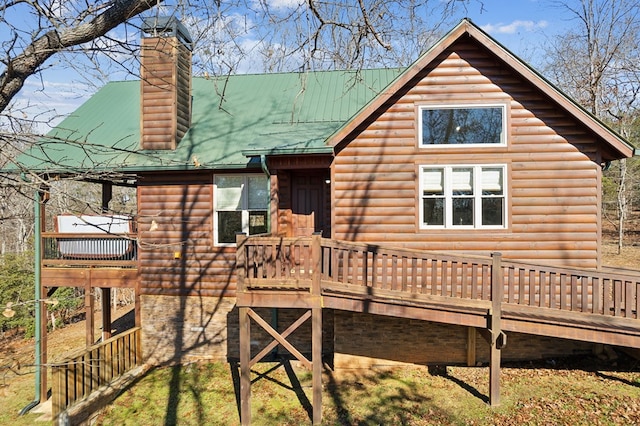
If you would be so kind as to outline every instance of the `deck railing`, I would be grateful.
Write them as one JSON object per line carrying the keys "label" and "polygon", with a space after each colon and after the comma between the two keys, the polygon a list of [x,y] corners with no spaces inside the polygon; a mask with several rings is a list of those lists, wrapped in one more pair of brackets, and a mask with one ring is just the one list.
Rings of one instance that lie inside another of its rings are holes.
{"label": "deck railing", "polygon": [[102,386],[107,385],[133,368],[141,364],[140,327],[127,331],[89,348],[74,356],[52,366],[52,413],[54,420],[62,412],[75,403],[85,398]]}
{"label": "deck railing", "polygon": [[570,268],[548,267],[521,262],[503,261],[502,266],[506,278],[504,302],[513,305],[546,308],[554,310],[570,311],[636,319],[640,310],[640,276],[636,272],[609,268],[599,271]]}
{"label": "deck railing", "polygon": [[96,233],[80,234],[58,233],[42,233],[42,239],[43,243],[42,258],[43,267],[106,267],[135,268],[137,264],[137,239],[135,234],[118,234]]}
{"label": "deck railing", "polygon": [[[314,275],[319,273],[322,291],[357,291],[370,294],[377,290],[386,293],[425,295],[461,300],[489,301],[497,294],[505,308],[531,307],[578,312],[637,319],[640,308],[640,275],[627,271],[610,269],[599,271],[545,266],[502,259],[500,255],[486,256],[452,255],[405,249],[393,249],[370,244],[337,241],[318,237],[290,238],[255,236],[250,237],[238,236],[238,291],[266,289],[310,289]],[[314,270],[314,238],[318,241],[320,271]],[[497,280],[502,280],[503,291],[492,292],[492,283]]]}

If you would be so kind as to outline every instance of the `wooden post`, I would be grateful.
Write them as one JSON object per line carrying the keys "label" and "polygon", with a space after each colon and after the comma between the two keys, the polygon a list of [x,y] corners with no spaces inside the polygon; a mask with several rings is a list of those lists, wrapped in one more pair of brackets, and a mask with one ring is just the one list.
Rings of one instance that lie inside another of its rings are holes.
{"label": "wooden post", "polygon": [[475,366],[477,357],[476,356],[476,344],[477,336],[475,327],[467,327],[467,366]]}
{"label": "wooden post", "polygon": [[314,233],[311,238],[311,247],[312,275],[311,292],[312,296],[321,297],[321,278],[322,258],[321,235],[318,233]]}
{"label": "wooden post", "polygon": [[88,275],[85,279],[85,319],[86,325],[85,342],[87,348],[94,344],[94,298],[92,294],[91,281],[91,273],[90,269]]}
{"label": "wooden post", "polygon": [[48,350],[47,346],[48,341],[47,318],[47,305],[42,300],[47,298],[47,289],[43,284],[40,289],[40,301],[35,302],[40,304],[41,313],[40,318],[40,324],[35,326],[41,327],[40,336],[41,336],[40,349],[40,387],[39,391],[40,397],[40,402],[42,403],[48,400],[47,368],[46,367],[48,360]]}
{"label": "wooden post", "polygon": [[504,289],[503,276],[501,264],[501,253],[492,253],[493,262],[492,264],[491,297],[492,305],[490,319],[491,344],[490,351],[490,377],[489,390],[490,406],[496,406],[500,405],[500,352],[502,336],[501,325],[501,308]]}
{"label": "wooden post", "polygon": [[312,310],[312,372],[313,408],[313,425],[321,425],[322,421],[322,336],[322,307],[314,307]]}
{"label": "wooden post", "polygon": [[[250,308],[242,306],[239,310],[240,379],[240,419],[242,425],[251,425],[251,365],[250,322],[249,314]],[[246,273],[245,245],[247,238],[245,234],[239,233],[236,236],[236,288],[237,294],[243,293],[245,290],[244,280]]]}
{"label": "wooden post", "polygon": [[[48,299],[48,290],[45,285],[40,281],[39,300],[35,302],[40,304],[40,324],[35,324],[36,327],[40,327],[40,359],[35,361],[40,363],[39,376],[40,389],[39,387],[40,402],[43,403],[48,400],[48,394],[47,371],[46,367],[48,360],[48,351],[47,306],[43,299]],[[46,204],[49,200],[50,194],[48,186],[40,192],[40,198],[41,202],[38,207],[40,212],[40,230],[46,230]],[[35,260],[40,263],[40,270],[42,270],[42,256]],[[36,238],[41,238],[41,235],[37,235]],[[40,244],[42,245],[42,240]]]}
{"label": "wooden post", "polygon": [[312,309],[312,377],[313,403],[313,425],[320,425],[322,421],[322,318],[322,305],[319,303],[321,296],[322,254],[321,235],[316,232],[312,237],[311,245],[313,270],[312,277],[311,294],[314,301],[314,306]]}
{"label": "wooden post", "polygon": [[111,306],[110,302],[111,296],[111,289],[106,287],[101,289],[102,291],[102,340],[103,342],[109,339],[112,335],[112,327]]}
{"label": "wooden post", "polygon": [[251,406],[250,402],[251,390],[250,361],[251,356],[250,337],[250,322],[248,314],[250,308],[244,307],[239,307],[239,323],[240,357],[240,399],[241,411],[240,415],[241,424],[246,426],[251,424]]}

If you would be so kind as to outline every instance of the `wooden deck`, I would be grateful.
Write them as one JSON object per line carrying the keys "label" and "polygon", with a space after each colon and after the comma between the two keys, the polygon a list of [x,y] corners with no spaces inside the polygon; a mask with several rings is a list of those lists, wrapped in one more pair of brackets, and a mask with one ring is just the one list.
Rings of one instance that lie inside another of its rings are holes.
{"label": "wooden deck", "polygon": [[136,234],[123,235],[102,233],[86,234],[51,233],[42,233],[43,251],[41,260],[43,284],[48,287],[90,287],[113,288],[137,288],[138,270]]}
{"label": "wooden deck", "polygon": [[[272,335],[274,342],[268,349],[280,343],[295,356],[314,370],[314,423],[321,422],[320,395],[321,383],[316,383],[321,353],[321,308],[328,308],[476,327],[491,345],[490,368],[490,401],[492,405],[499,405],[499,384],[500,350],[506,343],[506,332],[518,332],[630,347],[640,348],[640,272],[610,269],[599,271],[545,266],[503,259],[499,252],[487,257],[450,255],[331,240],[316,236],[303,238],[249,237],[239,236],[237,256],[237,303],[240,310],[240,335],[242,423],[249,423],[250,366],[259,361],[267,350],[250,360],[250,317]],[[314,317],[313,360],[308,360],[286,341],[286,336],[296,328],[278,334],[252,310],[257,307],[304,308],[310,310],[299,322]]]}
{"label": "wooden deck", "polygon": [[[135,326],[140,327],[140,305],[138,271],[137,242],[137,234],[79,233],[58,233],[48,232],[42,234],[42,249],[40,261],[41,271],[41,298],[45,299],[55,295],[55,291],[60,287],[84,287],[85,323],[85,343],[87,348],[92,347],[96,340],[94,335],[95,311],[95,289],[99,287],[102,294],[102,341],[110,341],[112,330],[112,324],[110,302],[112,288],[129,288],[135,290]],[[46,304],[43,304],[40,326],[41,334],[44,338],[42,343],[43,361],[46,365],[47,325]],[[47,400],[47,379],[46,368],[41,368],[40,387],[41,400]]]}

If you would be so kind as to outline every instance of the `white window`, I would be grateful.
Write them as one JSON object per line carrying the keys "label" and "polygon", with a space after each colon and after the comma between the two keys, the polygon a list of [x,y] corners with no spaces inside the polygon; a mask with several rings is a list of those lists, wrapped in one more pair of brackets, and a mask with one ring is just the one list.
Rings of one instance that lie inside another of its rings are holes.
{"label": "white window", "polygon": [[420,166],[420,228],[506,228],[506,212],[505,165],[461,165],[459,166]]}
{"label": "white window", "polygon": [[216,245],[231,245],[235,244],[237,233],[242,232],[250,235],[268,232],[269,184],[266,175],[216,175],[214,183],[214,241]]}
{"label": "white window", "polygon": [[419,142],[421,147],[440,146],[473,146],[506,145],[506,105],[456,105],[454,106],[420,106],[419,111]]}

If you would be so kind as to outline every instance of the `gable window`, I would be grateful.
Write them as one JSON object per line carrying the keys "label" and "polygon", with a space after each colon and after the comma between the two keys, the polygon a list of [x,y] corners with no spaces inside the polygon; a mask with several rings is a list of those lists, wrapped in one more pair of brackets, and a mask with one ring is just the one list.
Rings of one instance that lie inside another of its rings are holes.
{"label": "gable window", "polygon": [[269,187],[267,177],[262,175],[216,175],[214,185],[214,203],[215,207],[214,218],[214,241],[216,245],[230,245],[235,244],[237,233],[241,232],[250,235],[268,232]]}
{"label": "gable window", "polygon": [[464,165],[460,166],[420,166],[420,228],[506,228],[506,192],[504,183],[505,175],[505,165]]}
{"label": "gable window", "polygon": [[442,107],[420,106],[419,111],[419,138],[421,147],[438,146],[456,146],[463,145],[467,146],[506,145],[506,105],[473,105],[471,106],[446,106]]}

